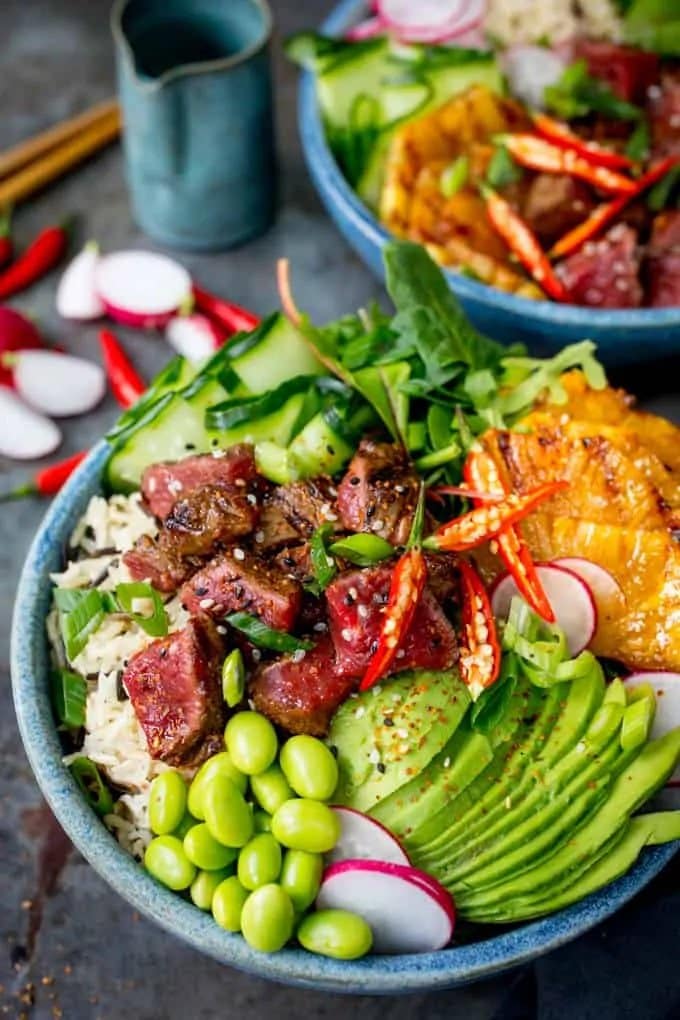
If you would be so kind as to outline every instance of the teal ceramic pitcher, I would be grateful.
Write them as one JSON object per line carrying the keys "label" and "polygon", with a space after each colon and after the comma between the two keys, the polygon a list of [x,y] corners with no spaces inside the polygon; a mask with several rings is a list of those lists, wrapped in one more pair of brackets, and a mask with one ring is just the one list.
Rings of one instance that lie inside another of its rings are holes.
{"label": "teal ceramic pitcher", "polygon": [[126,172],[135,220],[150,237],[166,245],[189,250],[217,250],[232,247],[264,231],[272,220],[275,204],[275,162],[269,46],[272,18],[264,0],[116,0],[112,13],[120,99],[123,113]]}

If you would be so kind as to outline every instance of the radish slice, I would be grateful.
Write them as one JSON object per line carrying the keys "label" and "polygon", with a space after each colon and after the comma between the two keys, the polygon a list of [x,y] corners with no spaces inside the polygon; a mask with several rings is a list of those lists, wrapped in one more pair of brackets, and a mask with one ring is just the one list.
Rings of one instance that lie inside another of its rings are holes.
{"label": "radish slice", "polygon": [[99,246],[94,242],[89,242],[70,263],[63,274],[58,285],[56,297],[56,309],[63,318],[86,321],[96,319],[104,315],[105,307],[96,290],[95,280],[99,259]]}
{"label": "radish slice", "polygon": [[[0,355],[28,349],[39,349],[43,347],[43,341],[35,325],[27,318],[13,309],[6,306],[0,306]],[[6,366],[0,362],[0,385],[13,386],[13,374],[11,365]]]}
{"label": "radish slice", "polygon": [[20,397],[4,385],[0,390],[0,454],[16,460],[31,460],[46,456],[54,451],[60,444],[62,437],[60,430],[49,418],[45,417],[26,405]]}
{"label": "radish slice", "polygon": [[[555,616],[557,624],[564,631],[571,657],[578,655],[591,641],[597,627],[597,614],[595,602],[589,587],[582,578],[564,567],[553,564],[537,565],[537,572]],[[519,593],[514,579],[507,573],[496,583],[491,595],[491,604],[495,617],[504,620],[508,617],[511,599]]]}
{"label": "radish slice", "polygon": [[346,41],[355,42],[371,38],[385,32],[386,24],[380,16],[376,16],[367,19],[352,27],[346,32],[345,37]]}
{"label": "radish slice", "polygon": [[454,903],[447,891],[417,869],[399,864],[372,860],[352,859],[331,865],[324,874],[316,903],[318,908],[335,908],[348,910],[363,916],[373,932],[375,952],[388,954],[428,952],[440,949],[447,945],[453,934],[455,915]]}
{"label": "radish slice", "polygon": [[165,331],[165,338],[175,351],[193,363],[201,362],[212,354],[224,341],[224,334],[221,335],[211,320],[206,316],[199,313],[188,315],[175,316],[168,321]]}
{"label": "radish slice", "polygon": [[116,321],[138,328],[161,328],[191,296],[191,281],[188,273],[181,265],[164,255],[143,251],[121,251],[100,258],[96,273],[96,288],[108,315]]}
{"label": "radish slice", "polygon": [[333,849],[327,856],[329,864],[349,859],[370,859],[400,864],[408,866],[410,861],[406,853],[397,840],[385,827],[370,817],[353,809],[336,805],[332,809],[340,821],[340,835]]}
{"label": "radish slice", "polygon": [[[624,679],[625,686],[632,688],[644,684],[650,684],[656,696],[656,712],[650,736],[654,739],[663,736],[671,730],[680,726],[680,674],[666,671],[649,671],[634,673]],[[667,783],[668,786],[680,786],[680,761]]]}
{"label": "radish slice", "polygon": [[33,350],[15,353],[14,380],[17,392],[36,410],[55,417],[66,417],[85,413],[95,407],[103,399],[106,389],[106,375],[99,365],[81,358],[48,350]]}
{"label": "radish slice", "polygon": [[582,579],[588,587],[594,599],[597,611],[598,625],[619,615],[625,607],[625,596],[618,582],[608,570],[593,561],[578,557],[566,557],[554,560],[553,565],[567,569]]}
{"label": "radish slice", "polygon": [[484,12],[484,0],[419,0],[418,4],[410,0],[380,0],[377,13],[402,41],[436,43],[462,33],[476,26],[482,19]]}

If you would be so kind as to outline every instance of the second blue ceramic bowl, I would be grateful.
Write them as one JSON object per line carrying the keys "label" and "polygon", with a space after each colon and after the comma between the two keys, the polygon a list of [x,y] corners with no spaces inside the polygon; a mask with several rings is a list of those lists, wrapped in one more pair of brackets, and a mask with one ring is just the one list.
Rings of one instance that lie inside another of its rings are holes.
{"label": "second blue ceramic bowl", "polygon": [[48,688],[49,657],[44,624],[51,600],[50,573],[61,568],[68,539],[91,496],[100,491],[100,476],[108,450],[103,442],[96,447],[50,506],[29,552],[17,591],[12,636],[12,677],[16,714],[29,761],[48,803],[75,846],[106,881],[132,905],[174,935],[221,962],[262,977],[305,987],[357,994],[390,994],[447,988],[487,977],[524,963],[575,938],[617,910],[653,878],[672,857],[680,843],[646,850],[637,864],[624,878],[576,905],[544,919],[495,934],[491,928],[480,930],[480,941],[428,954],[393,956],[371,956],[355,962],[335,961],[291,948],[268,956],[252,950],[242,938],[220,929],[211,917],[160,885],[120,847],[86,803],[62,761],[62,751],[51,710]]}
{"label": "second blue ceramic bowl", "polygon": [[[653,360],[680,354],[680,307],[661,309],[601,310],[531,300],[508,294],[448,270],[446,274],[449,285],[460,299],[469,317],[481,331],[503,342],[523,341],[537,354],[555,353],[568,343],[586,338],[597,341],[600,358],[609,365]],[[381,248],[391,236],[355,194],[341,173],[327,144],[316,100],[314,74],[303,72],[299,96],[299,130],[309,172],[326,209],[345,238],[374,273],[384,279]],[[366,0],[342,0],[320,29],[329,35],[340,35],[366,13]]]}

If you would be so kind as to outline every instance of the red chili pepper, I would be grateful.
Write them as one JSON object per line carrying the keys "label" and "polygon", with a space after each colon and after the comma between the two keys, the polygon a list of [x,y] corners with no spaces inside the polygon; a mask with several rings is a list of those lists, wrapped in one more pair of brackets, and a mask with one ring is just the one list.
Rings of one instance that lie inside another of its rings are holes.
{"label": "red chili pepper", "polygon": [[459,668],[462,680],[470,690],[475,700],[484,689],[491,686],[498,678],[501,662],[501,653],[496,631],[495,623],[486,589],[474,566],[469,561],[461,560],[459,566],[461,581],[462,605],[462,624],[463,630],[459,660]]}
{"label": "red chili pepper", "polygon": [[110,330],[102,329],[99,334],[104,360],[105,369],[114,397],[123,408],[128,408],[133,405],[146,390],[147,386],[138,374],[117,338]]}
{"label": "red chili pepper", "polygon": [[13,244],[11,234],[11,210],[7,209],[4,213],[0,214],[0,268],[5,266],[11,260],[13,253]]}
{"label": "red chili pepper", "polygon": [[0,503],[30,496],[50,496],[56,494],[87,455],[88,451],[80,451],[37,472],[31,481],[8,492],[0,494]]}
{"label": "red chili pepper", "polygon": [[650,169],[636,181],[636,188],[633,193],[622,195],[612,201],[599,205],[584,222],[570,230],[557,241],[549,253],[552,258],[560,258],[571,254],[579,249],[602,230],[604,226],[616,219],[626,206],[664,176],[675,165],[680,161],[678,156],[669,156]]}
{"label": "red chili pepper", "polygon": [[464,483],[458,486],[450,485],[444,485],[431,487],[427,492],[427,496],[441,501],[441,497],[448,495],[457,496],[481,502],[497,502],[503,499],[506,494],[505,491],[500,489],[494,492],[484,491],[479,487],[475,488],[470,484]]}
{"label": "red chili pepper", "polygon": [[485,198],[488,217],[493,226],[532,277],[550,297],[557,301],[569,302],[569,295],[567,289],[556,274],[534,233],[507,201],[490,188],[484,186],[481,191]]}
{"label": "red chili pepper", "polygon": [[559,147],[572,150],[592,164],[607,167],[613,169],[629,169],[635,166],[635,162],[627,156],[604,148],[596,143],[587,141],[576,134],[565,124],[543,113],[534,113],[532,119],[539,134]]}
{"label": "red chili pepper", "polygon": [[406,551],[399,559],[394,569],[377,648],[372,657],[359,688],[362,691],[369,689],[388,671],[410,626],[427,578],[427,569],[425,560],[419,546],[414,546]]}
{"label": "red chili pepper", "polygon": [[551,496],[567,487],[567,483],[563,481],[555,481],[540,485],[526,494],[511,493],[499,502],[480,506],[443,525],[423,543],[426,548],[443,551],[465,551],[476,547],[497,536],[500,531],[518,522]]}
{"label": "red chili pepper", "polygon": [[537,171],[548,173],[565,174],[582,179],[604,191],[616,194],[633,193],[637,185],[634,180],[606,167],[595,165],[574,151],[560,148],[535,135],[519,133],[504,135],[500,140],[516,161],[521,165]]}
{"label": "red chili pepper", "polygon": [[231,333],[252,331],[260,322],[259,317],[235,303],[229,302],[210,293],[197,285],[193,285],[193,296],[197,308],[214,319]]}
{"label": "red chili pepper", "polygon": [[65,253],[68,242],[68,232],[63,226],[51,226],[42,231],[22,254],[0,275],[0,300],[4,300],[26,288],[41,278],[58,263]]}
{"label": "red chili pepper", "polygon": [[[498,546],[498,551],[510,574],[513,578],[520,593],[533,610],[549,623],[555,622],[555,616],[537,572],[529,549],[518,527],[512,526],[500,531],[495,540]],[[485,451],[471,450],[463,467],[464,475],[469,485],[503,491],[504,485],[497,467],[492,457]]]}

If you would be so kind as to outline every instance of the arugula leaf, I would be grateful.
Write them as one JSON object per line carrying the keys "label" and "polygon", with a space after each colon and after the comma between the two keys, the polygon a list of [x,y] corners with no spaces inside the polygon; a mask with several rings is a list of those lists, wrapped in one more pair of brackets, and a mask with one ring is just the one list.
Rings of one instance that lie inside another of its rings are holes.
{"label": "arugula leaf", "polygon": [[567,346],[552,358],[546,359],[507,357],[502,362],[504,372],[501,385],[507,388],[498,397],[498,409],[504,417],[518,417],[532,407],[534,402],[545,393],[552,404],[563,404],[569,398],[561,380],[561,374],[572,368],[581,368],[592,389],[603,389],[607,383],[603,368],[595,357],[596,345],[587,340]]}
{"label": "arugula leaf", "polygon": [[670,0],[618,0],[626,3],[626,12],[624,20],[624,36],[626,41],[642,48],[667,56],[680,56],[680,9]]}
{"label": "arugula leaf", "polygon": [[546,87],[544,97],[546,106],[563,118],[569,120],[595,113],[616,119],[636,121],[643,115],[638,107],[618,97],[606,83],[589,75],[586,60],[579,60],[565,68],[561,76],[555,84]]}

